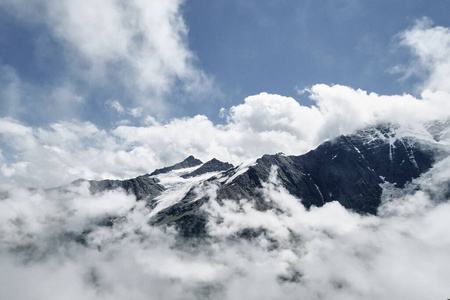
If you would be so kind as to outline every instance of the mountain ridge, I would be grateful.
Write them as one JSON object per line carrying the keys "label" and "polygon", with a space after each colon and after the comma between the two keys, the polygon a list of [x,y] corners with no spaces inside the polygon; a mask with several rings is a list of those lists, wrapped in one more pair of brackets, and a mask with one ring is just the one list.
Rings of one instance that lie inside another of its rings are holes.
{"label": "mountain ridge", "polygon": [[[422,133],[416,136],[394,124],[387,123],[366,127],[350,135],[343,135],[321,144],[316,148],[302,155],[266,154],[249,163],[237,166],[214,159],[204,163],[191,155],[181,162],[174,165],[156,170],[149,174],[126,180],[113,180],[89,181],[92,193],[121,188],[129,194],[135,194],[137,201],[144,200],[151,209],[150,223],[157,225],[165,224],[185,218],[193,214],[206,202],[212,200],[218,201],[246,199],[252,201],[255,208],[262,211],[273,208],[272,204],[266,201],[261,191],[264,182],[268,181],[274,166],[279,184],[292,195],[299,199],[306,209],[322,206],[329,202],[336,201],[346,208],[361,214],[369,214],[376,215],[382,200],[383,184],[388,183],[400,189],[432,168],[433,164],[449,154],[448,145],[441,142],[447,127],[432,127],[433,133]],[[216,193],[212,196],[206,191],[211,186],[215,187]]]}

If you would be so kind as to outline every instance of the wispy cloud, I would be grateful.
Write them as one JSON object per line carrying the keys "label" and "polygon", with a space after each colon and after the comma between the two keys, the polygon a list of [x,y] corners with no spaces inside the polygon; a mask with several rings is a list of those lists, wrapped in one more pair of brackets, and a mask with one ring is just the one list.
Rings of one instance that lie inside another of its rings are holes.
{"label": "wispy cloud", "polygon": [[416,88],[425,93],[444,91],[448,93],[450,90],[450,86],[447,79],[450,75],[450,58],[448,54],[450,50],[450,32],[449,28],[438,26],[432,26],[433,22],[428,18],[423,18],[416,21],[414,26],[401,33],[397,37],[400,41],[399,45],[406,47],[411,50],[413,58],[410,65],[398,66],[398,71],[403,72],[405,78],[413,76],[419,77],[424,82]]}
{"label": "wispy cloud", "polygon": [[[0,2],[1,7],[11,13],[22,22],[44,29],[54,42],[39,47],[54,47],[53,51],[60,51],[63,58],[59,67],[66,70],[63,77],[57,80],[55,87],[50,84],[46,88],[51,90],[61,85],[72,86],[77,93],[86,94],[90,101],[95,102],[100,90],[104,90],[107,97],[124,96],[124,99],[119,99],[123,105],[133,107],[138,106],[155,114],[167,114],[171,107],[167,97],[175,91],[182,92],[187,96],[199,98],[213,91],[213,80],[197,66],[197,59],[186,43],[188,30],[184,22],[181,9],[183,2],[178,0],[160,1],[111,1],[107,0],[94,2],[66,0],[60,1],[9,1],[5,0]],[[41,89],[35,89],[35,93],[30,93],[38,102],[46,95],[35,94]]]}

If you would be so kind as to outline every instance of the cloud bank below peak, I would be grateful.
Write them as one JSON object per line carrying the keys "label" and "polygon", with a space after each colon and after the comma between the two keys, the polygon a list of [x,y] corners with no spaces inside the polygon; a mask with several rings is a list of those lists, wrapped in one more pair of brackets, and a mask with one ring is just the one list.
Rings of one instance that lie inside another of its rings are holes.
{"label": "cloud bank below peak", "polygon": [[[207,201],[201,209],[208,217],[206,225],[209,236],[202,239],[180,239],[175,226],[152,227],[148,222],[149,210],[144,201],[135,201],[133,197],[117,190],[91,195],[86,184],[62,192],[51,193],[16,189],[0,202],[0,261],[5,271],[0,274],[0,285],[4,299],[32,298],[37,299],[48,299],[50,295],[66,299],[122,299],[131,296],[136,299],[235,299],[243,296],[247,299],[275,298],[297,299],[299,294],[311,299],[394,299],[421,298],[445,299],[449,292],[447,279],[450,274],[448,225],[449,203],[435,203],[429,195],[421,191],[391,199],[385,203],[379,216],[360,215],[345,209],[336,201],[308,210],[278,182],[276,169],[272,168],[270,179],[262,184],[261,192],[275,207],[264,211],[257,210],[248,200]],[[434,170],[436,177],[422,178],[431,186],[436,186],[435,178],[449,179],[449,159]],[[122,216],[111,226],[100,225],[104,218]]]}

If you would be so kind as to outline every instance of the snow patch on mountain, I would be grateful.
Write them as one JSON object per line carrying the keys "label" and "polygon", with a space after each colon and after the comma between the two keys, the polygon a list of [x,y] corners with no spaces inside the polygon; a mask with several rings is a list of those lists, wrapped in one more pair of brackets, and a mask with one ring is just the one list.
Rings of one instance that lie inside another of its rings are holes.
{"label": "snow patch on mountain", "polygon": [[164,186],[165,190],[157,197],[155,199],[156,205],[150,213],[150,217],[153,217],[161,211],[169,207],[174,205],[184,198],[189,191],[193,188],[199,185],[206,180],[214,176],[216,176],[221,172],[211,172],[207,173],[194,177],[183,178],[182,176],[190,173],[201,167],[201,165],[195,167],[187,168],[171,171],[167,173],[161,174],[153,176],[158,179],[160,184]]}
{"label": "snow patch on mountain", "polygon": [[223,178],[222,178],[221,182],[225,181],[224,182],[225,184],[229,184],[233,182],[236,178],[248,171],[248,169],[252,166],[256,165],[256,162],[259,157],[256,158],[252,158],[245,161],[240,164],[236,169],[233,175],[224,181]]}

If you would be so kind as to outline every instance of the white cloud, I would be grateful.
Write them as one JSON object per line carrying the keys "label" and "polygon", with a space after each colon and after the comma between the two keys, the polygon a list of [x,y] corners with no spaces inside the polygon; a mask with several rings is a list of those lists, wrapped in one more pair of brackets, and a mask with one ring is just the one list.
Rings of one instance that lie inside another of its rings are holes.
{"label": "white cloud", "polygon": [[364,125],[376,122],[396,122],[405,125],[412,125],[438,119],[444,119],[449,117],[450,102],[443,95],[435,94],[429,94],[421,100],[417,99],[410,95],[401,95],[385,96],[354,89],[344,86],[338,85],[330,86],[322,84],[318,84],[311,87],[311,98],[315,100],[322,116],[326,121],[320,131],[320,136],[325,137],[343,133],[350,133]]}
{"label": "white cloud", "polygon": [[450,51],[450,32],[449,28],[438,26],[432,27],[432,21],[426,17],[417,21],[413,27],[405,31],[399,35],[401,41],[401,45],[408,47],[412,52],[415,57],[414,63],[406,67],[406,72],[405,76],[415,75],[425,79],[423,85],[420,87],[422,91],[431,92],[443,91],[449,94],[450,90],[450,85],[447,79],[450,77],[450,57],[448,54]]}
{"label": "white cloud", "polygon": [[441,94],[430,94],[428,98],[420,100],[409,95],[397,96],[382,96],[338,85],[330,86],[321,84],[313,86],[310,90],[312,100],[316,101],[316,106],[308,107],[302,106],[292,98],[264,93],[246,98],[244,103],[230,108],[225,125],[216,125],[204,116],[199,115],[191,118],[174,119],[167,123],[160,123],[153,118],[148,116],[148,126],[121,125],[109,131],[105,131],[88,122],[82,123],[76,121],[54,123],[48,128],[36,128],[22,124],[13,119],[0,119],[0,136],[5,144],[16,152],[16,161],[4,162],[2,169],[3,185],[17,183],[23,186],[57,186],[79,178],[91,179],[132,177],[150,172],[156,168],[176,163],[191,154],[205,161],[215,157],[220,160],[238,164],[247,159],[265,154],[283,152],[287,154],[299,155],[315,147],[327,139],[331,139],[341,134],[349,134],[362,127],[379,122],[397,122],[406,126],[417,127],[430,120],[449,118],[450,101]]}
{"label": "white cloud", "polygon": [[131,69],[128,74],[138,81],[138,86],[144,90],[149,86],[156,89],[158,93],[168,89],[173,76],[185,77],[190,68],[189,63],[193,56],[185,45],[185,38],[187,30],[179,11],[180,1],[141,1],[117,2],[106,0],[93,3],[88,1],[73,1],[68,0],[64,1],[47,1],[48,24],[58,38],[64,41],[90,63],[96,76],[103,76],[108,63],[119,63],[123,60]]}
{"label": "white cloud", "polygon": [[142,107],[136,107],[138,108],[134,108],[129,110],[129,114],[134,117],[137,118],[142,116],[142,111],[143,111]]}
{"label": "white cloud", "polygon": [[[212,199],[202,208],[210,216],[207,227],[212,238],[204,243],[177,240],[173,226],[153,227],[147,224],[149,212],[145,204],[119,192],[109,192],[92,197],[84,185],[65,193],[34,191],[14,189],[0,201],[0,261],[4,271],[0,277],[0,286],[5,300],[29,297],[40,299],[56,296],[68,299],[121,299],[131,296],[135,299],[200,299],[204,298],[233,299],[244,297],[248,299],[274,298],[297,299],[299,294],[310,299],[389,299],[425,298],[442,299],[448,298],[448,282],[450,260],[447,255],[450,244],[447,232],[449,203],[432,204],[426,193],[421,192],[385,203],[385,211],[391,211],[380,216],[362,216],[346,210],[336,202],[307,211],[298,200],[277,184],[275,171],[268,182],[264,184],[263,193],[278,209],[263,212],[255,210],[250,203],[225,200],[223,207]],[[95,225],[103,216],[124,216],[111,227]],[[235,238],[244,228],[261,232],[250,239]],[[436,171],[439,178],[449,178],[447,168],[442,167]],[[83,233],[84,243],[75,242],[74,238]]]}
{"label": "white cloud", "polygon": [[106,105],[110,106],[113,109],[118,113],[121,114],[123,114],[125,110],[122,105],[121,105],[119,101],[115,100],[110,100],[106,102]]}
{"label": "white cloud", "polygon": [[[188,30],[184,22],[181,9],[183,0],[155,1],[136,0],[128,1],[100,0],[94,2],[86,0],[69,0],[21,1],[1,0],[0,6],[12,13],[21,21],[32,26],[38,25],[41,29],[46,28],[47,33],[63,51],[62,55],[65,59],[65,65],[60,67],[68,71],[62,79],[63,85],[82,83],[76,87],[86,92],[86,85],[93,89],[121,89],[127,96],[129,103],[121,103],[127,107],[139,105],[148,111],[156,113],[166,113],[169,108],[165,97],[174,90],[180,90],[188,96],[198,96],[212,91],[213,80],[196,66],[196,57],[187,46],[187,36]],[[55,48],[53,51],[62,51]]]}

